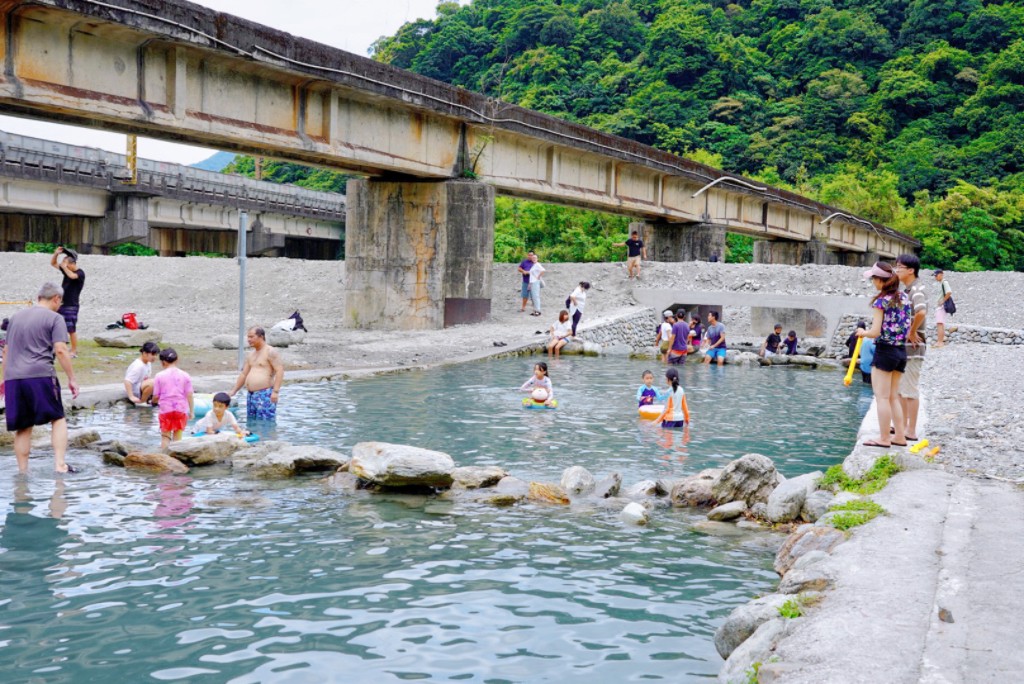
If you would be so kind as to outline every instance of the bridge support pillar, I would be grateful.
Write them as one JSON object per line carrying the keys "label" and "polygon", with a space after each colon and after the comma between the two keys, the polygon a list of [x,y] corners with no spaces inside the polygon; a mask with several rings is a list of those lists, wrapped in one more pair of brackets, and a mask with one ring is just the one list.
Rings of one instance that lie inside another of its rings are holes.
{"label": "bridge support pillar", "polygon": [[875,262],[880,260],[880,254],[873,252],[867,252],[865,253],[845,251],[835,252],[837,263],[842,265],[862,267],[871,267]]}
{"label": "bridge support pillar", "polygon": [[710,224],[680,223],[658,223],[630,223],[629,231],[638,230],[646,246],[649,259],[653,261],[668,262],[707,261],[716,253],[719,260],[724,260],[726,241],[726,227]]}
{"label": "bridge support pillar", "polygon": [[251,230],[247,237],[247,256],[283,256],[286,245],[286,235],[272,233],[263,223],[260,216],[256,216],[251,225]]}
{"label": "bridge support pillar", "polygon": [[472,181],[408,182],[353,180],[347,186],[345,321],[350,327],[378,329],[437,329],[457,324],[482,321],[490,315],[494,232],[494,188]]}
{"label": "bridge support pillar", "polygon": [[137,194],[129,192],[119,192],[111,196],[111,202],[100,229],[99,244],[104,247],[108,247],[128,242],[132,242],[150,247],[149,202],[149,195]]}
{"label": "bridge support pillar", "polygon": [[774,240],[758,240],[753,243],[753,263],[793,265],[814,264],[831,264],[836,263],[836,257],[829,252],[825,243],[818,240],[814,239],[808,241]]}

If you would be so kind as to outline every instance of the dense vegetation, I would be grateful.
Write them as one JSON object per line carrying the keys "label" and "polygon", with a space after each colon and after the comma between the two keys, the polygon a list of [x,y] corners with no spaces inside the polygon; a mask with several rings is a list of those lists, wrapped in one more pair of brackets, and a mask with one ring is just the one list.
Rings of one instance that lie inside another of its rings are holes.
{"label": "dense vegetation", "polygon": [[[1020,3],[973,0],[714,0],[474,0],[466,5],[441,2],[436,19],[411,22],[373,45],[374,57],[384,62],[788,188],[910,232],[922,241],[926,264],[962,270],[1024,268],[1024,7]],[[623,238],[625,219],[502,199],[498,206],[496,256],[505,260],[528,245],[546,248],[548,260],[606,258],[611,242]],[[732,251],[750,248],[743,240],[731,240]]]}

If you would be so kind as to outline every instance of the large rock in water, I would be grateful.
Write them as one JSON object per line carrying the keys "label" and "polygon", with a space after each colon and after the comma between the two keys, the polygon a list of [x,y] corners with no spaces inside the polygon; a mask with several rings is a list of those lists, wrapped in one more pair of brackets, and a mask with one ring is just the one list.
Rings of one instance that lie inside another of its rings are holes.
{"label": "large rock in water", "polygon": [[779,616],[779,608],[793,597],[779,594],[770,594],[753,600],[734,609],[716,631],[714,637],[714,643],[717,651],[722,658],[728,658],[733,651],[756,631],[760,625]]}
{"label": "large rock in water", "polygon": [[450,487],[453,481],[452,471],[455,467],[453,459],[446,453],[405,445],[393,444],[382,442],[361,442],[353,447],[349,470],[359,478],[384,487]]}
{"label": "large rock in water", "polygon": [[711,491],[718,504],[734,501],[745,501],[749,507],[758,502],[767,502],[769,496],[779,483],[781,478],[770,458],[753,452],[727,464],[712,486]]}
{"label": "large rock in water", "polygon": [[159,343],[163,336],[162,332],[153,328],[142,330],[131,330],[124,328],[117,328],[111,330],[107,330],[93,338],[97,345],[102,347],[123,348],[137,348],[150,341]]}
{"label": "large rock in water", "polygon": [[707,519],[714,521],[730,521],[742,516],[746,510],[746,506],[745,502],[740,501],[736,501],[721,505],[708,512]]}
{"label": "large rock in water", "polygon": [[820,551],[829,552],[846,538],[843,532],[830,527],[820,527],[812,525],[803,525],[787,537],[777,554],[774,563],[774,568],[780,576],[784,576],[792,567],[797,560],[804,555],[813,551]]}
{"label": "large rock in water", "polygon": [[561,486],[548,483],[530,482],[527,497],[530,501],[559,505],[570,505],[570,499],[566,492]]}
{"label": "large rock in water", "polygon": [[578,496],[588,494],[595,488],[596,482],[594,476],[587,470],[581,466],[571,466],[563,471],[560,482],[562,488],[572,496]]}
{"label": "large rock in water", "polygon": [[172,443],[168,449],[169,455],[189,465],[206,465],[230,460],[234,453],[248,446],[246,442],[235,435],[224,433],[194,438],[188,438]]}
{"label": "large rock in water", "polygon": [[715,506],[718,502],[713,492],[713,486],[722,473],[722,469],[705,469],[699,473],[685,478],[674,485],[670,495],[673,506],[682,507],[708,507]]}
{"label": "large rock in water", "polygon": [[153,453],[133,452],[124,457],[123,467],[144,470],[161,473],[184,474],[189,472],[189,468],[180,461],[162,453]]}
{"label": "large rock in water", "polygon": [[771,493],[767,502],[767,514],[768,520],[774,523],[781,523],[793,521],[799,517],[808,496],[816,490],[818,481],[823,477],[822,471],[815,471],[781,482]]}
{"label": "large rock in water", "polygon": [[493,487],[507,476],[507,472],[499,466],[467,466],[454,468],[452,472],[454,484],[467,489],[473,489]]}
{"label": "large rock in water", "polygon": [[267,479],[288,478],[303,472],[335,470],[348,463],[348,459],[341,453],[317,446],[297,445],[271,441],[257,444],[237,452],[231,458],[232,468],[234,472],[254,477]]}
{"label": "large rock in water", "polygon": [[[96,442],[100,441],[101,437],[97,430],[89,428],[82,428],[78,429],[69,429],[67,447],[70,448],[83,448]],[[34,429],[31,444],[31,449],[40,449],[48,447],[52,444],[52,432],[47,425],[45,428],[38,426]],[[13,433],[9,433],[12,437],[13,444]]]}
{"label": "large rock in water", "polygon": [[599,498],[612,498],[618,496],[621,488],[622,478],[618,472],[613,472],[595,484],[592,496]]}

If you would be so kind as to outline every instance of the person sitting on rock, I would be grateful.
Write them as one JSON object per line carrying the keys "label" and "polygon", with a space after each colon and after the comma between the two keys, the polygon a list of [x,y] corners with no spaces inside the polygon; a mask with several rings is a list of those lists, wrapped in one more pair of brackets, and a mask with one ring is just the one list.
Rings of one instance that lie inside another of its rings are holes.
{"label": "person sitting on rock", "polygon": [[787,336],[781,343],[784,355],[797,355],[797,350],[798,340],[796,332],[794,330],[790,330],[787,334]]}
{"label": "person sitting on rock", "polygon": [[779,346],[782,342],[781,331],[782,333],[782,324],[775,324],[773,332],[767,336],[760,350],[759,355],[765,358],[770,358],[779,353]]}
{"label": "person sitting on rock", "polygon": [[151,377],[152,362],[157,358],[161,350],[155,342],[148,341],[140,348],[140,357],[132,362],[126,372],[124,379],[124,386],[129,400],[136,405],[147,403],[152,398],[154,381]]}

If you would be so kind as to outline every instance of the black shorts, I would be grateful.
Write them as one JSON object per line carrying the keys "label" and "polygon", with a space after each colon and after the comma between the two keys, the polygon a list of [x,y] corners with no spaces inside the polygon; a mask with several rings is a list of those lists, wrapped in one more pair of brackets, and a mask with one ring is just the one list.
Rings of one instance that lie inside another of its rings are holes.
{"label": "black shorts", "polygon": [[59,380],[55,377],[36,378],[8,380],[5,384],[7,430],[12,432],[50,423],[65,417],[60,391]]}
{"label": "black shorts", "polygon": [[58,309],[58,313],[64,318],[67,329],[69,333],[75,333],[77,329],[77,323],[79,311],[79,306],[75,305],[76,306],[62,306]]}
{"label": "black shorts", "polygon": [[892,345],[884,343],[877,343],[874,358],[872,362],[872,367],[882,371],[904,373],[906,368],[906,363],[907,357],[905,345]]}

